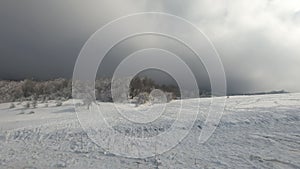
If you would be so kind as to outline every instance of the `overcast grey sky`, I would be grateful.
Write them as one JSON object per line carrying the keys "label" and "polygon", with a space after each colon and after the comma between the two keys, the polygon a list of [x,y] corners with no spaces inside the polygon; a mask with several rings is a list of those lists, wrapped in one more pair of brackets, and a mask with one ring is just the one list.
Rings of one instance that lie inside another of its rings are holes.
{"label": "overcast grey sky", "polygon": [[[282,89],[294,92],[300,92],[300,0],[226,0],[222,1],[200,0],[191,1],[175,0],[168,0],[164,1],[158,0],[85,0],[53,0],[49,1],[33,0],[0,0],[0,79],[40,78],[45,79],[59,77],[71,77],[76,59],[86,40],[97,30],[110,21],[119,17],[133,13],[150,11],[165,12],[180,16],[190,21],[199,27],[210,39],[214,44],[219,53],[224,65],[227,77],[229,92],[247,92],[277,90]],[[130,43],[126,46],[121,44],[106,57],[106,67],[111,68],[119,62],[125,49],[129,53],[139,48]],[[198,78],[206,85],[207,78],[202,67],[198,68],[194,66],[194,71],[200,74]],[[160,39],[160,43],[164,42],[172,44],[166,40]],[[136,42],[147,39],[131,39]],[[184,56],[190,54],[182,52]],[[187,58],[186,62],[193,62]]]}

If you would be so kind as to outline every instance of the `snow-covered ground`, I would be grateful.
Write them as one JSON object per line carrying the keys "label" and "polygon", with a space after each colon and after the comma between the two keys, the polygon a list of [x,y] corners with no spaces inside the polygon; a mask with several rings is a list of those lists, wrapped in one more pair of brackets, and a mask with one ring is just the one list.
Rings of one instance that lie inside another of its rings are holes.
{"label": "snow-covered ground", "polygon": [[[71,100],[63,103],[61,107],[56,107],[54,102],[48,103],[48,107],[40,103],[37,108],[23,110],[22,104],[15,103],[16,107],[9,109],[10,103],[0,104],[0,168],[263,168],[300,168],[300,94],[280,94],[276,95],[242,96],[230,97],[227,101],[225,110],[221,120],[216,130],[208,141],[203,144],[198,144],[198,138],[203,127],[208,106],[211,100],[207,97],[200,100],[200,113],[188,136],[174,148],[160,155],[143,159],[134,159],[117,156],[105,150],[93,142],[82,129],[78,120]],[[190,99],[189,108],[186,112],[196,111],[197,99]],[[171,121],[162,120],[154,124],[159,126],[167,127]],[[125,130],[123,124],[113,123],[116,129]],[[159,131],[149,129],[147,134],[152,135]],[[147,109],[147,105],[143,105],[132,109]],[[172,108],[172,104],[177,101],[173,101],[167,105]],[[126,105],[125,108],[131,105]]]}

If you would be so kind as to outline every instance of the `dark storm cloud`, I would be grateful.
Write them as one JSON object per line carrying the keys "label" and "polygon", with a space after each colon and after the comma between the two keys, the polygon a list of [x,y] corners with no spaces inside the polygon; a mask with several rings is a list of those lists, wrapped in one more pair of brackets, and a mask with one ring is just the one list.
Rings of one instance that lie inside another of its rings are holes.
{"label": "dark storm cloud", "polygon": [[22,1],[12,0],[5,0],[0,2],[0,22],[1,20],[0,35],[1,38],[0,43],[1,58],[0,67],[0,78],[7,79],[15,79],[27,77],[32,77],[46,79],[56,77],[71,77],[76,59],[83,45],[90,35],[106,23],[115,18],[137,10],[125,3],[121,4],[117,3],[121,6],[116,6],[112,1],[92,1],[66,0],[62,1],[58,0],[47,1],[33,0],[26,0]]}
{"label": "dark storm cloud", "polygon": [[[210,39],[214,44],[219,53],[224,65],[227,77],[229,93],[246,92],[284,89],[290,91],[300,91],[300,80],[299,76],[300,68],[300,14],[300,3],[296,0],[250,0],[246,1],[228,0],[217,2],[209,0],[190,1],[170,0],[165,1],[155,0],[132,0],[126,1],[106,0],[102,1],[56,0],[49,1],[31,0],[18,1],[14,0],[2,0],[0,4],[0,19],[1,23],[0,32],[0,79],[13,79],[33,77],[38,78],[71,77],[76,59],[83,45],[90,35],[106,23],[121,16],[137,12],[151,11],[166,12],[183,17],[197,25]],[[103,67],[104,73],[110,74],[111,70],[126,54],[143,47],[138,39],[134,40],[129,40],[127,45],[122,44],[109,54]],[[174,50],[179,50],[185,61],[193,68],[194,72],[205,72],[202,67],[193,66],[194,59],[190,59],[190,54],[181,48],[172,46]],[[171,49],[172,44],[164,40],[151,37],[146,40],[155,40],[151,43]],[[205,74],[198,73],[198,81],[203,81],[207,86],[207,78]]]}

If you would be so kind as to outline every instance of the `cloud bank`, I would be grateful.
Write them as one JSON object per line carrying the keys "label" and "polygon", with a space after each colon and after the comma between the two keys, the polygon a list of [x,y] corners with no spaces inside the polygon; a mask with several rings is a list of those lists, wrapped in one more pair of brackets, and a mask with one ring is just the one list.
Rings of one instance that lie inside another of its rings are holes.
{"label": "cloud bank", "polygon": [[[119,0],[89,1],[69,0],[61,1],[57,0],[49,1],[29,0],[23,1],[5,0],[0,2],[0,19],[1,23],[0,32],[1,37],[0,44],[0,79],[16,79],[32,77],[47,79],[57,77],[71,77],[74,64],[82,46],[92,33],[108,22],[122,16],[138,12],[153,11],[170,13],[185,18],[199,27],[212,41],[219,53],[224,65],[227,77],[229,92],[235,93],[285,89],[294,92],[300,92],[300,80],[299,76],[300,68],[300,2],[296,0],[226,0],[222,1],[196,0],[187,1],[171,0],[162,1],[158,0],[125,1]],[[139,48],[139,40],[133,40],[126,45],[118,47],[128,51]],[[117,63],[122,57],[122,52],[115,50],[106,63]],[[158,42],[163,45],[173,43],[151,37],[146,40],[154,40],[152,44]],[[203,74],[204,79],[203,81],[208,81]],[[182,55],[189,55],[187,52]],[[198,69],[202,71],[203,67]]]}

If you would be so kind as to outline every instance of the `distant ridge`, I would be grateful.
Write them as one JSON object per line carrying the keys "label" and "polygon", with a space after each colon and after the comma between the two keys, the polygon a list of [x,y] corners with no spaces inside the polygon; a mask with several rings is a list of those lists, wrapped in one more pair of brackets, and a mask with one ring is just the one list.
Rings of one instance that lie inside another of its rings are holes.
{"label": "distant ridge", "polygon": [[290,93],[284,90],[277,90],[279,91],[275,91],[263,92],[259,92],[249,93],[235,94],[229,94],[229,96],[233,96],[244,95],[261,95],[276,94],[281,94]]}

